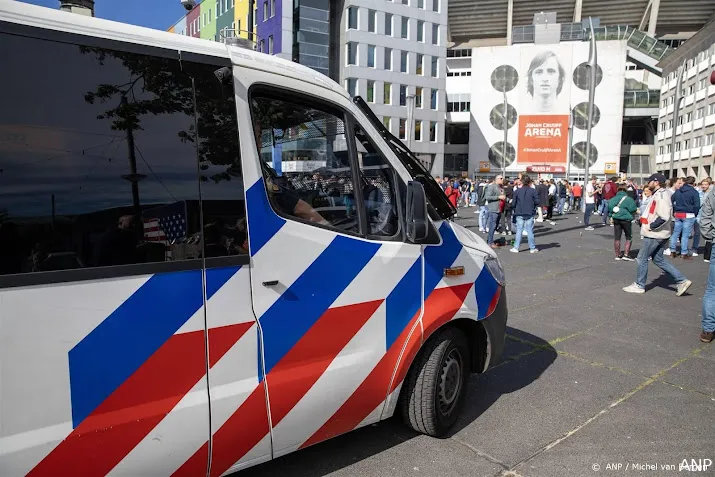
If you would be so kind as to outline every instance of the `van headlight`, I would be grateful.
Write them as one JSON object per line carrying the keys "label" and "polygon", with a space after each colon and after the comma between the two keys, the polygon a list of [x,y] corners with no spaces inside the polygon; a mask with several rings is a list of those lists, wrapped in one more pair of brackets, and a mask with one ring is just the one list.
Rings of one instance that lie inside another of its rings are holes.
{"label": "van headlight", "polygon": [[497,257],[487,256],[484,263],[490,272],[493,277],[500,285],[505,286],[505,276],[504,271]]}

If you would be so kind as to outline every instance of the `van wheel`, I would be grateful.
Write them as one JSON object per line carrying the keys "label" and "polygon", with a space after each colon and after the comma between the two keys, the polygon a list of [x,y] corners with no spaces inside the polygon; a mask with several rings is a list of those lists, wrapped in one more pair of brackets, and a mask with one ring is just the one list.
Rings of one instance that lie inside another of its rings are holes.
{"label": "van wheel", "polygon": [[401,406],[404,422],[418,432],[436,437],[445,435],[458,418],[463,406],[469,370],[470,354],[465,335],[457,328],[447,328],[430,339],[420,353],[409,372],[404,384]]}

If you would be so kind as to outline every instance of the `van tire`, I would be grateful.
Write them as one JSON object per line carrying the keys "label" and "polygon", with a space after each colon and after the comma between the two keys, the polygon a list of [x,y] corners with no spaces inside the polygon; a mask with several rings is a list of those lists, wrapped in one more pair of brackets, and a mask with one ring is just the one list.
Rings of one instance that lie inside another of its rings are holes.
{"label": "van tire", "polygon": [[455,327],[449,327],[435,334],[425,345],[418,355],[409,372],[402,391],[401,409],[404,422],[416,431],[434,437],[443,437],[458,419],[463,406],[469,372],[470,353],[465,334]]}

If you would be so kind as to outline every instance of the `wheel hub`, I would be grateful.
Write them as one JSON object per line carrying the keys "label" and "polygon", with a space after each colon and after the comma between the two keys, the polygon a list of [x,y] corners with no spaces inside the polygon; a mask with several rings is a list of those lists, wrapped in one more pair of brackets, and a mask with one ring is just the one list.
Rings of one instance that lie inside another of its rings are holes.
{"label": "wheel hub", "polygon": [[443,415],[447,415],[451,413],[455,405],[462,386],[462,361],[461,356],[457,350],[453,349],[446,357],[443,363],[442,373],[440,377],[439,394],[439,407]]}

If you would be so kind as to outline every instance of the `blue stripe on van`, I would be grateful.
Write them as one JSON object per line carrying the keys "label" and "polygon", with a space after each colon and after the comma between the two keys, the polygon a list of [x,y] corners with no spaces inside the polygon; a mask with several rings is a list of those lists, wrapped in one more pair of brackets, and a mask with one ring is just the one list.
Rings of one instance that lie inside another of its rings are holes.
{"label": "blue stripe on van", "polygon": [[248,190],[246,194],[249,242],[251,255],[255,255],[276,233],[285,224],[286,220],[278,216],[273,210],[270,205],[264,185],[263,179],[258,179]]}
{"label": "blue stripe on van", "polygon": [[488,312],[492,300],[499,287],[499,286],[486,266],[483,267],[475,282],[474,288],[478,310],[478,319],[485,318]]}
{"label": "blue stripe on van", "polygon": [[[386,302],[386,348],[388,350],[416,313],[420,311],[422,305],[420,285],[422,270],[421,259],[418,259],[388,296]],[[428,246],[424,248],[425,275],[424,286],[424,294],[425,300],[439,283],[443,276],[445,268],[451,267],[462,249],[462,245],[447,222],[445,220],[439,230],[442,240],[441,246]]]}
{"label": "blue stripe on van", "polygon": [[[73,428],[77,426],[127,379],[203,305],[201,270],[157,274],[151,277],[109,316],[68,352]],[[240,267],[227,268],[207,271],[207,298],[211,297]]]}
{"label": "blue stripe on van", "polygon": [[[272,369],[305,334],[348,286],[376,253],[381,245],[341,236],[337,236],[319,256],[259,319],[263,334],[265,361],[265,372],[269,373]],[[259,376],[263,377],[260,369]]]}

